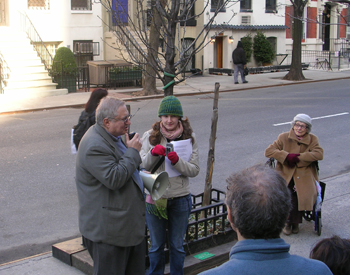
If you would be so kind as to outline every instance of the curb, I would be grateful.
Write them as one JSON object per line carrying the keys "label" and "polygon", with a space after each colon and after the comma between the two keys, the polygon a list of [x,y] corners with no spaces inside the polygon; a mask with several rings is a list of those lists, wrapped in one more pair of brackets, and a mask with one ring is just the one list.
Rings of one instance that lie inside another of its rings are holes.
{"label": "curb", "polygon": [[[295,81],[290,83],[276,84],[267,85],[263,86],[251,87],[236,89],[223,90],[219,90],[219,93],[233,92],[258,89],[285,86],[303,84],[319,82],[332,81],[350,79],[350,75],[349,77],[341,77],[328,79],[324,79],[314,80],[309,79],[299,81]],[[80,103],[78,104],[70,104],[57,106],[36,108],[21,110],[0,112],[0,115],[6,115],[20,113],[35,112],[39,111],[66,108],[83,108],[85,105],[85,103]],[[147,100],[151,99],[155,99],[164,97],[164,94],[158,94],[156,95],[142,96],[128,97],[121,99],[126,102],[129,101]],[[189,92],[179,93],[173,92],[178,97],[189,96],[207,94],[211,94],[215,91],[201,91],[199,92]],[[130,93],[130,91],[126,92],[118,92],[121,93]]]}

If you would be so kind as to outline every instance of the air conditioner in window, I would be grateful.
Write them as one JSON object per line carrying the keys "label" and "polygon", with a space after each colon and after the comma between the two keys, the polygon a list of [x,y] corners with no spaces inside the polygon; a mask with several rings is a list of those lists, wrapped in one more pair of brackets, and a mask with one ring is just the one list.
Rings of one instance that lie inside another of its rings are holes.
{"label": "air conditioner in window", "polygon": [[244,25],[250,25],[251,23],[251,16],[242,16],[241,19],[241,24]]}

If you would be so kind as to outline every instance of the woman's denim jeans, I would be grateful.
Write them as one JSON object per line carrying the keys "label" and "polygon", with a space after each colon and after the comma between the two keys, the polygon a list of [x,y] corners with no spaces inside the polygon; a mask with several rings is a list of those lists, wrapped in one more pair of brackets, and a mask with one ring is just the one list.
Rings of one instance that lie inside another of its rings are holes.
{"label": "woman's denim jeans", "polygon": [[179,275],[183,274],[183,268],[185,256],[185,252],[183,248],[183,241],[186,231],[188,223],[188,219],[191,212],[192,205],[191,194],[187,196],[173,199],[168,199],[167,204],[167,210],[168,220],[161,218],[161,219],[154,215],[150,214],[146,211],[146,220],[148,229],[149,229],[151,241],[151,247],[148,254],[150,261],[149,275],[163,275],[165,267],[165,256],[164,249],[166,241],[166,229],[168,224],[169,247],[170,257],[170,274],[175,275]]}

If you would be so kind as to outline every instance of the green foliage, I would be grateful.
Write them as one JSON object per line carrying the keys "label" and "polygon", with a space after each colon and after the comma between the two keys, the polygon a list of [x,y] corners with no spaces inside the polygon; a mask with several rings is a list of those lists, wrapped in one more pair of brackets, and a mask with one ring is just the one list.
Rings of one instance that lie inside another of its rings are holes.
{"label": "green foliage", "polygon": [[248,62],[250,62],[253,51],[253,40],[251,35],[250,33],[245,36],[241,38],[241,43],[242,41],[244,52],[245,50],[246,60]]}
{"label": "green foliage", "polygon": [[62,73],[62,68],[64,73],[69,74],[75,74],[77,71],[77,66],[73,52],[68,48],[66,47],[60,47],[56,52],[54,59],[54,62],[52,67],[52,71],[54,75],[58,75]]}
{"label": "green foliage", "polygon": [[255,60],[259,63],[270,63],[273,61],[274,57],[274,51],[271,44],[270,43],[267,39],[263,32],[259,31],[256,34],[253,39],[254,43],[253,47]]}

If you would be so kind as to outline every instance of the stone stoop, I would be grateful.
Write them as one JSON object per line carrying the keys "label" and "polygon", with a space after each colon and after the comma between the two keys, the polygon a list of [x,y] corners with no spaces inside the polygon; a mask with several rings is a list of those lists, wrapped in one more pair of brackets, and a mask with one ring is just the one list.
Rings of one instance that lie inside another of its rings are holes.
{"label": "stone stoop", "polygon": [[0,28],[0,51],[9,69],[8,75],[3,88],[4,95],[20,98],[30,98],[51,96],[68,94],[68,89],[56,89],[57,84],[53,82],[40,58],[37,54],[30,42],[25,33],[9,27],[4,28]]}
{"label": "stone stoop", "polygon": [[[77,238],[60,243],[54,244],[52,247],[52,256],[65,263],[74,267],[88,275],[93,275],[93,262],[86,248],[82,244],[82,237]],[[184,266],[184,274],[189,275],[194,275],[222,264],[229,259],[229,253],[231,248],[235,242],[229,242],[221,245],[206,249],[205,251],[186,256]],[[168,263],[166,266],[164,275],[170,275],[170,267]],[[201,260],[195,257],[195,255],[208,255]],[[144,274],[148,274],[147,269]]]}

